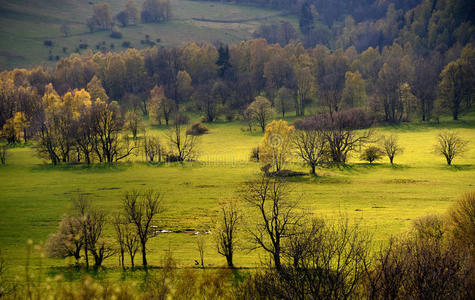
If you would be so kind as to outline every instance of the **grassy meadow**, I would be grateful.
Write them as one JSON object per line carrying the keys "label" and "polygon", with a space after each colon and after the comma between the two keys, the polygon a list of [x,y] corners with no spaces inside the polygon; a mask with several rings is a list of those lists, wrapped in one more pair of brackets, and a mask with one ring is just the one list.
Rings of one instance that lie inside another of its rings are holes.
{"label": "grassy meadow", "polygon": [[[160,228],[179,232],[160,234],[149,241],[149,261],[151,265],[159,266],[165,250],[171,250],[179,265],[183,267],[193,267],[195,259],[199,258],[194,231],[213,229],[218,213],[218,204],[229,199],[239,199],[239,190],[247,180],[259,173],[260,164],[248,160],[250,150],[258,144],[262,136],[260,132],[251,133],[242,131],[246,126],[238,122],[209,124],[210,133],[201,137],[199,161],[193,163],[152,165],[144,163],[140,155],[115,166],[94,165],[90,167],[82,165],[51,166],[37,157],[33,148],[27,146],[9,149],[7,166],[0,166],[0,247],[9,261],[11,275],[23,272],[26,255],[26,243],[29,238],[36,244],[44,242],[49,234],[55,231],[62,215],[68,211],[71,197],[78,193],[84,194],[100,207],[110,212],[119,211],[123,192],[131,189],[153,188],[163,192],[166,210],[158,219],[156,225]],[[438,124],[425,124],[415,123],[375,128],[376,134],[397,134],[401,145],[405,148],[404,153],[395,159],[397,166],[391,167],[386,158],[372,165],[359,161],[357,155],[351,158],[348,166],[340,168],[321,168],[317,170],[319,177],[303,176],[291,180],[293,197],[301,197],[300,209],[317,216],[332,217],[343,214],[358,222],[372,233],[376,242],[386,241],[390,235],[402,234],[416,218],[432,213],[443,213],[460,194],[475,188],[475,116],[467,116],[464,121],[445,121]],[[447,166],[444,159],[432,151],[440,129],[453,128],[464,138],[471,141],[468,152],[462,157],[456,158],[452,167]],[[246,248],[246,235],[244,230],[240,233],[243,248],[236,253],[235,266],[243,268],[255,268],[266,256],[259,252],[249,252]],[[214,241],[211,233],[205,236],[206,242],[205,263],[207,267],[225,266],[225,259],[216,253]],[[36,269],[40,264],[50,272],[56,272],[54,267],[65,266],[67,262],[57,259],[41,258],[34,252],[32,263]],[[286,168],[308,172],[307,168],[295,158]],[[245,220],[243,229],[252,221],[253,213],[243,205]],[[119,269],[116,257],[105,260],[105,268]],[[161,136],[165,127],[149,127],[147,131]],[[107,230],[107,236],[113,237],[111,225]],[[139,253],[136,262],[140,263]]]}
{"label": "grassy meadow", "polygon": [[[157,46],[174,46],[193,41],[198,42],[211,42],[220,41],[226,43],[237,42],[251,38],[254,31],[258,26],[266,22],[284,20],[291,21],[297,29],[297,20],[295,16],[281,17],[278,10],[266,9],[215,2],[204,2],[184,0],[171,0],[172,6],[172,16],[170,22],[155,24],[140,24],[119,29],[123,35],[123,39],[114,39],[109,37],[110,31],[103,31],[90,33],[86,25],[86,19],[92,15],[92,8],[91,1],[69,0],[5,0],[0,2],[0,65],[0,69],[10,69],[16,67],[27,67],[43,63],[53,66],[54,62],[48,61],[49,50],[54,58],[68,56],[75,51],[79,44],[84,43],[89,44],[89,50],[80,49],[80,53],[87,51],[97,51],[95,46],[103,42],[106,48],[113,51],[121,51],[125,49],[121,46],[124,41],[129,41],[132,47],[140,49],[147,46],[140,42],[145,39],[145,35],[149,35],[152,42],[161,39]],[[109,2],[113,16],[125,8],[126,0],[106,0],[98,2]],[[193,18],[212,20],[236,20],[236,23],[207,22],[194,20]],[[66,38],[59,28],[64,24],[68,25],[72,33]],[[46,40],[53,41],[53,47],[47,47],[42,44]],[[143,0],[136,1],[140,11]],[[64,47],[68,48],[66,52],[62,52]],[[110,44],[115,44],[112,50]]]}

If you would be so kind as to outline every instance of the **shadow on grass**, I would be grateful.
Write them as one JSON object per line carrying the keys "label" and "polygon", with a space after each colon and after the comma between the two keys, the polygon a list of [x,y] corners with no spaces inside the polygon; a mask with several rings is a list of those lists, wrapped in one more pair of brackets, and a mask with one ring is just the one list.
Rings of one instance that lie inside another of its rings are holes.
{"label": "shadow on grass", "polygon": [[388,131],[409,132],[421,132],[429,130],[437,129],[441,130],[448,129],[475,129],[475,114],[473,113],[462,116],[460,120],[455,121],[448,118],[445,118],[439,122],[431,121],[425,122],[419,121],[405,122],[397,124],[393,124],[383,123],[378,125],[377,127]]}
{"label": "shadow on grass", "polygon": [[78,172],[85,171],[95,173],[99,173],[120,172],[124,171],[131,167],[134,163],[119,163],[111,164],[103,163],[91,164],[89,165],[85,163],[69,163],[65,164],[60,164],[56,165],[50,164],[42,164],[34,166],[30,169],[34,172],[51,171],[61,171]]}
{"label": "shadow on grass", "polygon": [[466,171],[475,170],[475,165],[467,164],[452,164],[451,166],[445,165],[447,166],[441,167],[442,170],[457,171]]}

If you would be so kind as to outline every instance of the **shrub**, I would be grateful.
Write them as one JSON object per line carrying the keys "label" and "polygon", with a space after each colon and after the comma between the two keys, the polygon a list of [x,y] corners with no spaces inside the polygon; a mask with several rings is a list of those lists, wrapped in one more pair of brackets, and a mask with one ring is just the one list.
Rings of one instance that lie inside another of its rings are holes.
{"label": "shrub", "polygon": [[235,118],[235,117],[234,113],[227,113],[225,116],[226,120],[229,122],[233,121]]}
{"label": "shrub", "polygon": [[180,113],[176,116],[175,120],[175,124],[181,125],[185,124],[189,124],[190,120],[190,119],[187,115]]}
{"label": "shrub", "polygon": [[87,49],[88,48],[88,44],[86,43],[81,43],[80,45],[79,43],[79,48],[82,49]]}
{"label": "shrub", "polygon": [[122,47],[125,48],[130,48],[131,47],[131,43],[129,41],[125,41],[122,43]]}
{"label": "shrub", "polygon": [[45,40],[44,42],[44,46],[50,47],[53,46],[53,42],[50,40]]}
{"label": "shrub", "polygon": [[436,214],[432,214],[414,220],[413,225],[415,232],[416,236],[422,239],[427,239],[440,240],[443,236],[444,232],[443,227],[443,220],[441,216]]}
{"label": "shrub", "polygon": [[117,31],[113,31],[110,35],[111,38],[120,39],[122,38],[122,33]]}
{"label": "shrub", "polygon": [[462,195],[456,203],[449,209],[448,214],[448,228],[455,241],[459,244],[475,252],[475,191],[471,191]]}
{"label": "shrub", "polygon": [[167,155],[166,153],[165,160],[167,162],[180,162],[184,160],[180,157],[180,156],[173,153],[168,153]]}
{"label": "shrub", "polygon": [[196,122],[191,125],[191,126],[186,132],[186,134],[191,135],[197,136],[202,135],[208,133],[209,129],[203,124],[200,122]]}
{"label": "shrub", "polygon": [[367,161],[371,164],[375,161],[381,159],[383,154],[382,150],[379,147],[375,146],[370,146],[364,150],[360,157],[363,160]]}
{"label": "shrub", "polygon": [[259,154],[259,146],[254,147],[251,151],[250,156],[250,160],[252,161],[259,162],[260,157]]}

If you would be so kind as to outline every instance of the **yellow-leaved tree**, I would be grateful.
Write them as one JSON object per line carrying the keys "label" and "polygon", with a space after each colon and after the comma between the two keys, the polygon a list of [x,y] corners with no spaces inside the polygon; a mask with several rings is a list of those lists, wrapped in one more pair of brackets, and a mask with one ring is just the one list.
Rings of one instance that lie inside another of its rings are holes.
{"label": "yellow-leaved tree", "polygon": [[277,121],[274,120],[266,126],[265,134],[260,144],[259,151],[260,151],[259,156],[261,162],[271,165],[276,172],[280,171],[288,160],[291,153],[292,137],[295,131],[294,126],[290,125],[285,121],[281,120]]}

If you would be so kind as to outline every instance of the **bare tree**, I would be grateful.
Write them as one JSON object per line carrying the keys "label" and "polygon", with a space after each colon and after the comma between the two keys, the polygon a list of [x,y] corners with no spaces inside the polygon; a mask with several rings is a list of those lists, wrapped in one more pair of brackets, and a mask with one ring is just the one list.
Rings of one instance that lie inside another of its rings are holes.
{"label": "bare tree", "polygon": [[116,239],[119,244],[120,258],[120,263],[123,269],[125,269],[124,258],[125,260],[125,253],[129,254],[132,269],[134,269],[135,265],[134,261],[136,253],[138,252],[140,245],[138,236],[136,232],[132,227],[132,224],[129,224],[127,219],[119,212],[114,218],[113,223],[116,235]]}
{"label": "bare tree", "polygon": [[64,258],[69,257],[74,257],[78,265],[81,257],[80,251],[82,250],[84,243],[84,239],[82,223],[79,218],[66,215],[64,215],[59,225],[57,233],[50,234],[45,245],[46,254],[50,257]]}
{"label": "bare tree", "polygon": [[163,146],[162,146],[159,138],[155,136],[145,136],[143,142],[143,148],[145,156],[147,161],[151,162],[158,161],[156,162],[161,162],[164,151]]}
{"label": "bare tree", "polygon": [[456,132],[450,131],[445,131],[438,134],[438,142],[435,146],[435,152],[443,155],[446,159],[448,165],[451,165],[454,158],[463,154],[467,149],[468,141],[461,138]]}
{"label": "bare tree", "polygon": [[103,238],[103,233],[105,225],[107,220],[105,212],[93,207],[91,207],[85,221],[86,231],[85,241],[88,246],[88,249],[94,258],[94,268],[96,269],[100,267],[105,259],[109,258],[115,254],[115,250],[110,243]]}
{"label": "bare tree", "polygon": [[118,214],[114,216],[113,223],[114,228],[116,236],[115,235],[117,243],[118,241],[119,247],[119,256],[120,254],[119,260],[120,264],[124,270],[125,268],[124,260],[125,254],[125,238],[124,225],[125,221],[119,212]]}
{"label": "bare tree", "polygon": [[394,135],[391,135],[387,137],[383,135],[381,142],[381,146],[384,152],[389,159],[391,164],[392,165],[393,165],[394,157],[398,154],[399,154],[403,153],[404,149],[398,144],[398,137]]}
{"label": "bare tree", "polygon": [[82,230],[82,234],[84,239],[84,251],[86,264],[86,268],[90,268],[89,267],[88,244],[86,240],[87,236],[87,220],[91,204],[90,200],[86,198],[81,194],[78,194],[78,196],[72,199],[74,214],[75,218],[76,216],[80,222]]}
{"label": "bare tree", "polygon": [[216,234],[217,250],[219,254],[223,255],[226,259],[228,267],[234,268],[233,257],[235,249],[236,239],[236,233],[238,229],[239,223],[241,219],[241,215],[234,202],[231,201],[222,205],[221,206],[221,213],[216,230]]}
{"label": "bare tree", "polygon": [[261,248],[271,255],[274,265],[277,270],[281,270],[282,266],[281,257],[283,252],[282,248],[284,241],[288,238],[292,231],[292,227],[296,226],[301,218],[296,212],[296,207],[299,201],[292,201],[288,199],[289,195],[288,183],[280,178],[275,178],[262,175],[257,179],[248,183],[245,191],[242,196],[245,201],[254,209],[259,216],[255,225],[250,231],[250,235],[257,248]]}
{"label": "bare tree", "polygon": [[316,172],[315,170],[317,166],[329,160],[329,151],[327,141],[325,137],[322,132],[315,128],[312,128],[311,124],[307,124],[305,120],[295,123],[296,131],[293,137],[293,142],[296,149],[299,157],[311,168],[311,174],[316,176]]}
{"label": "bare tree", "polygon": [[197,154],[197,149],[199,140],[198,136],[191,135],[187,135],[185,127],[177,122],[176,121],[174,127],[170,128],[166,133],[170,146],[176,157],[178,161],[184,161],[191,160],[195,158]]}
{"label": "bare tree", "polygon": [[203,236],[202,235],[198,235],[197,238],[196,243],[197,241],[197,248],[199,253],[200,259],[201,267],[204,268],[204,258],[205,244],[205,240]]}
{"label": "bare tree", "polygon": [[124,224],[124,244],[128,254],[129,254],[132,269],[136,268],[135,267],[135,263],[134,262],[136,254],[138,251],[140,247],[140,241],[139,237],[136,232],[132,227],[131,229],[131,224]]}
{"label": "bare tree", "polygon": [[360,146],[369,141],[372,135],[372,131],[370,127],[372,122],[367,116],[365,112],[360,109],[355,108],[342,111],[335,112],[331,114],[327,113],[313,116],[305,120],[307,128],[311,128],[320,132],[327,141],[330,159],[336,164],[344,164],[348,157],[349,153],[355,150]]}
{"label": "bare tree", "polygon": [[128,221],[130,223],[134,225],[138,237],[140,241],[142,253],[143,265],[147,269],[146,246],[150,236],[150,229],[155,218],[159,214],[163,211],[162,199],[162,195],[160,192],[151,189],[141,192],[134,190],[125,193],[123,199],[123,204],[124,214]]}

